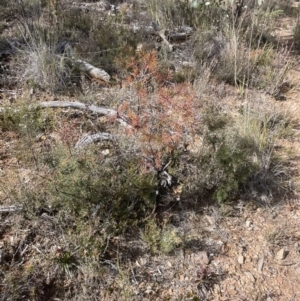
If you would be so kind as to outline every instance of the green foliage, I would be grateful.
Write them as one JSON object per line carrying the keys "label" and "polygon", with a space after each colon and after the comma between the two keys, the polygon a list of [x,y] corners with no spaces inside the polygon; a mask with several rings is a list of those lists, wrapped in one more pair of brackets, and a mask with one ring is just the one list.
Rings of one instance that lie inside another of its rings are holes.
{"label": "green foliage", "polygon": [[171,252],[183,242],[177,230],[164,222],[162,226],[158,225],[154,219],[149,219],[146,223],[145,228],[143,232],[143,240],[147,242],[149,246],[152,253],[163,252],[161,253],[168,254]]}
{"label": "green foliage", "polygon": [[222,202],[233,199],[241,193],[249,190],[257,194],[275,194],[277,191],[287,189],[286,184],[287,175],[284,161],[278,157],[275,151],[274,146],[278,139],[287,135],[288,131],[286,124],[285,117],[272,113],[264,113],[248,108],[239,116],[235,116],[234,119],[226,115],[216,107],[210,107],[204,114],[204,127],[200,131],[205,133],[203,143],[198,154],[194,154],[193,164],[196,165],[195,169],[191,168],[187,180],[186,189],[192,189],[194,194],[198,193],[200,197],[208,193],[218,202]]}
{"label": "green foliage", "polygon": [[77,260],[76,260],[75,256],[68,251],[61,250],[61,251],[59,254],[57,259],[56,259],[58,263],[61,267],[65,274],[69,276],[71,275],[71,270],[75,269],[77,264]]}
{"label": "green foliage", "polygon": [[159,247],[159,243],[161,231],[161,229],[154,219],[150,219],[146,222],[142,237],[144,241],[148,243],[149,246],[152,253],[156,253],[158,251]]}
{"label": "green foliage", "polygon": [[155,0],[151,0],[146,2],[147,7],[151,14],[153,19],[159,24],[163,27],[170,28],[183,25],[183,24],[188,25],[194,27],[208,27],[219,25],[226,12],[222,5],[222,1],[218,0],[212,1],[211,0],[209,5],[205,4],[204,1],[193,1],[187,0],[179,1],[171,0],[163,1]]}
{"label": "green foliage", "polygon": [[7,131],[16,131],[22,134],[30,135],[31,137],[35,137],[39,134],[51,130],[53,126],[53,115],[51,111],[34,108],[31,109],[24,105],[23,107],[19,106],[16,108],[7,107],[0,111],[0,126],[2,130]]}
{"label": "green foliage", "polygon": [[52,161],[52,166],[54,174],[54,180],[50,183],[50,196],[52,204],[55,208],[66,209],[75,217],[83,217],[93,213],[93,209],[97,211],[101,219],[115,227],[114,231],[121,232],[125,230],[127,226],[131,226],[136,224],[147,215],[154,205],[155,201],[155,184],[150,174],[141,174],[138,165],[136,164],[139,159],[132,155],[121,154],[116,157],[107,157],[102,154],[100,150],[94,149],[71,155],[65,150],[58,152]]}
{"label": "green foliage", "polygon": [[61,31],[68,32],[72,34],[76,34],[76,32],[79,32],[87,36],[88,36],[90,31],[92,28],[94,22],[93,21],[91,14],[89,14],[78,8],[76,8],[68,11],[68,13],[62,12],[61,13],[61,19],[59,23],[60,28],[61,26]]}
{"label": "green foliage", "polygon": [[179,235],[177,230],[173,228],[169,227],[166,227],[161,233],[159,244],[160,251],[164,253],[165,254],[167,254],[171,252],[182,243],[182,240]]}

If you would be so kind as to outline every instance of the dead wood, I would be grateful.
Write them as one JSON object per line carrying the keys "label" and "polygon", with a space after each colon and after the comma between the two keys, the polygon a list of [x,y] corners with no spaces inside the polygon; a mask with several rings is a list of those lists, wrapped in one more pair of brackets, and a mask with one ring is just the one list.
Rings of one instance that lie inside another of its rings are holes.
{"label": "dead wood", "polygon": [[94,66],[87,62],[83,60],[79,59],[75,59],[74,54],[73,47],[66,41],[61,41],[61,42],[57,44],[55,52],[59,55],[64,55],[68,57],[71,61],[72,64],[78,67],[80,71],[84,73],[91,78],[98,80],[107,84],[110,80],[110,75],[104,70]]}
{"label": "dead wood", "polygon": [[[118,111],[112,109],[91,105],[87,105],[83,103],[78,102],[58,101],[51,101],[47,102],[42,102],[34,105],[30,105],[28,109],[41,108],[69,108],[82,110],[86,110],[99,115],[102,116],[108,116],[114,118],[119,123],[123,126],[127,127],[128,128],[132,128],[132,126],[127,122],[126,117],[123,116],[118,113]],[[3,113],[8,110],[13,112],[17,112],[18,110],[17,109],[7,108],[0,107],[0,113]]]}
{"label": "dead wood", "polygon": [[162,31],[158,31],[157,34],[163,41],[168,47],[170,52],[174,51],[173,50],[173,45],[170,43],[169,42],[166,37],[165,34],[165,30],[160,30]]}
{"label": "dead wood", "polygon": [[47,102],[42,102],[36,105],[39,107],[46,108],[69,108],[85,110],[101,115],[109,115],[113,116],[117,115],[117,111],[112,109],[105,108],[92,105],[87,105],[83,103],[78,102],[58,101],[51,101]]}
{"label": "dead wood", "polygon": [[171,52],[173,51],[173,45],[169,43],[169,42],[166,36],[165,35],[165,29],[161,29],[157,23],[153,22],[151,24],[154,30],[153,34],[156,35],[158,35],[162,40],[168,47]]}
{"label": "dead wood", "polygon": [[72,62],[77,65],[80,70],[81,71],[91,78],[93,78],[102,81],[106,83],[109,83],[110,79],[110,75],[105,71],[102,69],[96,67],[82,60],[77,59]]}
{"label": "dead wood", "polygon": [[0,206],[0,212],[13,212],[22,210],[23,207],[21,205],[17,206],[14,205],[10,206]]}
{"label": "dead wood", "polygon": [[78,102],[58,101],[51,101],[47,102],[43,102],[38,104],[37,107],[46,108],[69,108],[85,110],[104,116],[110,116],[115,118],[117,122],[118,122],[123,126],[128,127],[126,128],[131,128],[131,125],[127,123],[126,118],[125,118],[119,114],[116,110],[96,106],[92,105],[87,105],[83,103]]}
{"label": "dead wood", "polygon": [[76,143],[75,148],[75,149],[79,149],[88,145],[92,143],[104,140],[113,141],[117,138],[113,135],[109,133],[97,133],[92,135],[86,136],[82,138]]}
{"label": "dead wood", "polygon": [[168,37],[171,41],[175,42],[179,42],[187,40],[191,35],[190,33],[180,32],[182,33],[177,33],[168,35]]}

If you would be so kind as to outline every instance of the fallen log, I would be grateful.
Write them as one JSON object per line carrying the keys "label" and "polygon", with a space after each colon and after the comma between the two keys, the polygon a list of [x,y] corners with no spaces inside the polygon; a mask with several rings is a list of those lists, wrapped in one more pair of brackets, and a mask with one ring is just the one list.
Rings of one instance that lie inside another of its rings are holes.
{"label": "fallen log", "polygon": [[83,60],[79,59],[75,59],[72,45],[66,41],[60,41],[56,46],[55,53],[59,55],[64,55],[68,58],[70,59],[72,65],[73,65],[77,66],[80,71],[84,73],[89,77],[105,83],[108,84],[110,80],[110,75],[104,70],[94,66],[87,62]]}
{"label": "fallen log", "polygon": [[36,105],[36,106],[44,108],[71,108],[76,109],[87,110],[100,115],[117,115],[117,111],[112,109],[105,108],[92,105],[87,105],[83,103],[79,102],[59,101],[51,101],[47,102],[42,102]]}
{"label": "fallen log", "polygon": [[123,126],[129,128],[133,127],[126,121],[126,118],[122,116],[115,110],[102,107],[100,107],[92,105],[87,105],[83,103],[78,102],[58,101],[51,101],[47,102],[42,102],[34,106],[37,106],[35,107],[48,108],[69,108],[85,110],[101,115],[106,116],[110,116],[115,118],[117,122],[118,122]]}
{"label": "fallen log", "polygon": [[73,60],[73,64],[77,65],[80,71],[81,71],[91,78],[104,82],[107,84],[110,80],[110,76],[107,72],[102,69],[96,67],[82,60],[76,59],[78,60]]}
{"label": "fallen log", "polygon": [[[93,105],[88,105],[80,102],[58,101],[51,101],[47,102],[43,102],[29,106],[29,109],[40,108],[69,108],[82,110],[86,110],[99,115],[102,116],[108,116],[114,118],[119,123],[123,126],[127,128],[132,128],[132,127],[127,121],[126,117],[123,116],[119,114],[119,112],[113,109],[106,108]],[[0,107],[0,113],[3,113],[8,110],[13,112],[17,112],[18,110],[17,109],[7,108]]]}

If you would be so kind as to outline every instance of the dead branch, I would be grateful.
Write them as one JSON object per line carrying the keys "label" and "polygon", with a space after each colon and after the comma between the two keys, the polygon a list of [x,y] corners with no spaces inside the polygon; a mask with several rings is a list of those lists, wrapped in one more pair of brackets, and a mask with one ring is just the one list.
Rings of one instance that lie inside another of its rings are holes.
{"label": "dead branch", "polygon": [[188,39],[191,35],[190,33],[180,32],[181,33],[176,33],[168,35],[168,37],[171,41],[176,42],[184,41]]}
{"label": "dead branch", "polygon": [[117,111],[112,109],[105,108],[92,105],[87,105],[83,103],[78,102],[58,101],[51,101],[47,102],[42,102],[36,105],[39,107],[46,108],[71,108],[76,109],[87,110],[100,115],[104,115],[115,116],[117,115]]}
{"label": "dead branch", "polygon": [[109,83],[110,79],[110,75],[105,71],[102,69],[96,67],[82,60],[81,60],[78,59],[73,61],[78,67],[80,70],[90,77],[104,82],[107,83]]}
{"label": "dead branch", "polygon": [[[96,106],[92,105],[87,105],[83,103],[78,102],[58,101],[51,101],[47,102],[44,102],[37,104],[29,106],[29,109],[38,108],[70,108],[74,109],[87,110],[93,113],[95,113],[101,116],[110,116],[115,118],[117,122],[118,122],[123,126],[128,128],[132,128],[132,127],[127,121],[125,117],[120,115],[116,110]],[[0,113],[4,113],[5,111],[9,110],[13,112],[17,112],[19,110],[10,108],[9,109],[1,107],[0,108]]]}
{"label": "dead branch", "polygon": [[98,80],[102,82],[109,83],[110,79],[110,75],[104,70],[94,66],[87,62],[83,60],[77,59],[74,58],[74,53],[72,45],[71,45],[66,41],[61,41],[61,42],[57,44],[55,53],[56,52],[59,56],[60,55],[64,54],[66,56],[71,60],[72,64],[78,67],[80,71],[84,73],[91,78]]}
{"label": "dead branch", "polygon": [[174,45],[170,44],[165,35],[165,30],[160,30],[162,31],[158,31],[157,34],[163,41],[168,47],[170,52],[174,51],[173,50],[173,46]]}
{"label": "dead branch", "polygon": [[153,21],[151,24],[154,30],[154,34],[159,36],[168,47],[170,52],[174,51],[173,50],[173,46],[174,45],[170,44],[165,35],[165,29],[161,29],[158,24]]}
{"label": "dead branch", "polygon": [[75,148],[75,149],[79,149],[94,142],[102,141],[103,140],[114,141],[116,137],[113,135],[109,133],[97,133],[92,135],[86,136],[82,138],[76,143]]}
{"label": "dead branch", "polygon": [[13,212],[22,210],[23,206],[19,205],[21,206],[17,206],[13,205],[11,206],[0,206],[0,212]]}
{"label": "dead branch", "polygon": [[131,125],[127,122],[125,118],[119,114],[116,110],[96,106],[92,105],[87,105],[83,103],[78,102],[58,101],[51,101],[47,102],[42,102],[38,104],[37,103],[37,107],[46,108],[69,108],[85,110],[101,115],[111,116],[112,117],[116,118],[116,121],[120,123],[122,125],[128,128],[131,128]]}

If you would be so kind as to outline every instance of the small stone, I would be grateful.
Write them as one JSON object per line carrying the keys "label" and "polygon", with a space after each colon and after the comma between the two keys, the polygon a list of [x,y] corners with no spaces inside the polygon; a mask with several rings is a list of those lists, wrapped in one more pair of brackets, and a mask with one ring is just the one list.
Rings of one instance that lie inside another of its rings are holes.
{"label": "small stone", "polygon": [[247,271],[245,273],[246,275],[253,284],[255,282],[255,278],[251,272]]}
{"label": "small stone", "polygon": [[258,261],[258,265],[257,269],[259,273],[262,273],[263,268],[264,264],[264,257],[261,257]]}
{"label": "small stone", "polygon": [[200,251],[198,254],[198,258],[200,262],[201,263],[205,265],[208,265],[209,263],[209,257],[206,251]]}
{"label": "small stone", "polygon": [[207,215],[205,216],[210,225],[215,225],[215,218]]}
{"label": "small stone", "polygon": [[249,220],[247,220],[246,223],[246,227],[249,228],[253,225],[253,222]]}
{"label": "small stone", "polygon": [[106,149],[100,152],[104,155],[108,155],[110,152],[110,150],[108,149]]}
{"label": "small stone", "polygon": [[166,262],[168,267],[172,267],[172,263],[169,261]]}
{"label": "small stone", "polygon": [[238,263],[240,264],[244,264],[245,260],[245,257],[243,255],[239,255],[238,258]]}
{"label": "small stone", "polygon": [[282,260],[286,258],[286,257],[289,253],[289,251],[284,248],[283,248],[279,250],[276,255],[276,259],[278,260]]}

